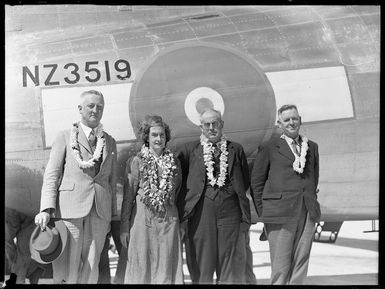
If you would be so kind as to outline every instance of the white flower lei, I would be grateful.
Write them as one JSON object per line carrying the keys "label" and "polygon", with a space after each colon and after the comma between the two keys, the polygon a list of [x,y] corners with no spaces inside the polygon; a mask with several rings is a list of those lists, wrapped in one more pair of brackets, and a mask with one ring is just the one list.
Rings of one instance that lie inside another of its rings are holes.
{"label": "white flower lei", "polygon": [[[152,211],[161,215],[163,215],[166,211],[166,205],[171,203],[171,193],[174,187],[174,171],[176,170],[176,166],[173,153],[166,147],[162,155],[156,158],[149,148],[143,145],[138,155],[142,160],[140,167],[140,171],[143,177],[143,184],[144,196],[141,197],[141,201]],[[158,165],[161,170],[161,176],[158,175]]]}
{"label": "white flower lei", "polygon": [[211,186],[218,185],[219,188],[225,184],[228,164],[227,165],[228,156],[226,136],[222,135],[220,142],[220,148],[221,152],[220,159],[220,172],[218,178],[215,178],[213,174],[214,169],[213,166],[214,162],[213,159],[213,155],[215,148],[212,143],[208,141],[204,135],[201,135],[200,140],[201,144],[203,147],[203,152],[204,162],[206,167],[207,175],[209,182]]}
{"label": "white flower lei", "polygon": [[293,170],[301,174],[304,170],[306,162],[306,158],[308,147],[308,139],[306,136],[302,136],[301,134],[302,143],[301,148],[301,152],[300,156],[294,154],[295,156],[295,160],[293,163]]}
{"label": "white flower lei", "polygon": [[105,140],[103,134],[103,127],[101,123],[96,127],[95,132],[97,139],[96,147],[92,157],[88,161],[84,161],[81,156],[80,153],[80,149],[78,140],[79,128],[79,123],[74,123],[71,130],[71,147],[75,157],[75,159],[78,163],[80,168],[89,168],[95,165],[95,162],[100,158],[103,148],[105,144]]}

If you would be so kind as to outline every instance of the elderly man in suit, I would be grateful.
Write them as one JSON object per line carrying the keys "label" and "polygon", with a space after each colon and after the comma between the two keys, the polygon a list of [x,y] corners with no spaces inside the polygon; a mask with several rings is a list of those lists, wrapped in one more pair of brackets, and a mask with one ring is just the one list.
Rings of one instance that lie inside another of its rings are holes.
{"label": "elderly man in suit", "polygon": [[237,254],[237,243],[239,235],[248,231],[250,224],[250,208],[246,192],[249,187],[249,175],[246,157],[243,149],[240,144],[227,140],[222,131],[224,123],[219,112],[212,109],[203,112],[200,117],[202,133],[199,140],[190,142],[181,147],[178,153],[178,157],[181,163],[183,179],[181,191],[179,195],[179,210],[182,226],[186,227],[186,253],[187,263],[193,283],[213,283],[213,275],[216,271],[217,283],[221,284],[236,283],[244,283],[245,274],[246,254]]}
{"label": "elderly man in suit", "polygon": [[283,132],[280,138],[274,138],[260,146],[251,175],[251,183],[258,214],[264,224],[270,248],[270,255],[272,267],[271,278],[271,283],[280,285],[293,284],[302,284],[307,274],[309,259],[315,228],[315,222],[319,222],[320,214],[320,206],[317,200],[317,190],[319,174],[319,162],[318,147],[316,143],[309,140],[303,135],[299,134],[301,123],[301,118],[295,105],[284,105],[278,111],[278,123]]}
{"label": "elderly man in suit", "polygon": [[51,217],[61,218],[67,227],[69,235],[66,249],[59,258],[53,261],[53,267],[54,283],[72,283],[95,284],[98,279],[98,265],[106,236],[110,229],[111,218],[117,214],[116,201],[116,187],[117,153],[115,140],[104,131],[100,121],[102,117],[104,108],[104,97],[99,91],[92,90],[83,92],[80,96],[80,103],[78,107],[81,118],[80,122],[75,123],[70,130],[60,132],[52,145],[50,156],[45,172],[41,194],[40,213],[35,216],[35,223],[44,230]]}

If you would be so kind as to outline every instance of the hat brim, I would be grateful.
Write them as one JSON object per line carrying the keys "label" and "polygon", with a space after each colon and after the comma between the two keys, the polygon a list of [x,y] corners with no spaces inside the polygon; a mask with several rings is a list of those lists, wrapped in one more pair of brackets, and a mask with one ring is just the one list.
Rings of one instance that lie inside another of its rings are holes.
{"label": "hat brim", "polygon": [[60,239],[61,239],[60,246],[61,246],[54,254],[47,256],[41,255],[38,251],[33,248],[32,243],[32,238],[37,232],[41,228],[37,225],[33,232],[30,239],[30,246],[31,258],[39,263],[43,264],[47,264],[51,263],[58,258],[63,252],[66,246],[67,240],[67,228],[62,220],[53,220],[51,219],[49,223],[46,225],[51,228],[55,227],[59,233]]}

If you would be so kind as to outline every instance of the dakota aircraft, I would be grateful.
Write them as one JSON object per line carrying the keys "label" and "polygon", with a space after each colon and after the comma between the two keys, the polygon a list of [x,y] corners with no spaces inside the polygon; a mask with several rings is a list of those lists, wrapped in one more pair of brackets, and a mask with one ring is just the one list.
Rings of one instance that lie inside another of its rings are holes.
{"label": "dakota aircraft", "polygon": [[243,144],[251,168],[260,143],[280,133],[276,125],[277,108],[286,103],[292,103],[297,105],[303,121],[301,132],[319,144],[320,167],[319,199],[323,216],[317,231],[318,239],[323,231],[331,231],[330,240],[334,242],[342,222],[348,220],[377,220],[379,216],[379,142],[380,88],[380,6],[183,6],[7,5],[5,9],[5,205],[32,216],[39,211],[40,193],[44,170],[48,160],[52,142],[57,132],[68,128],[80,118],[77,109],[78,97],[83,90],[96,89],[104,94],[106,104],[102,121],[104,128],[117,140],[119,169],[119,201],[122,197],[122,185],[126,163],[140,148],[136,128],[137,123],[147,114],[160,114],[172,128],[172,140],[169,145],[173,150],[182,143],[196,138],[200,135],[199,112],[210,106],[222,112],[225,125],[224,131],[228,138]]}

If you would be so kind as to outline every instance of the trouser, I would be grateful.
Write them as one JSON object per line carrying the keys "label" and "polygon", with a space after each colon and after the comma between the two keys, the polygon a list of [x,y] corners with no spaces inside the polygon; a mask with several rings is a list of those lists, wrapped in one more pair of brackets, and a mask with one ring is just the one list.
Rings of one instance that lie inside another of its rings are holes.
{"label": "trouser", "polygon": [[74,284],[78,283],[83,284],[96,284],[98,280],[99,270],[99,262],[101,253],[104,246],[106,236],[110,228],[110,223],[98,216],[94,204],[89,214],[85,217],[72,219],[62,219],[68,230],[68,238],[66,247],[60,257],[53,261],[53,275],[54,283],[61,283]]}
{"label": "trouser", "polygon": [[111,234],[118,252],[119,256],[117,267],[114,280],[113,283],[118,284],[122,284],[124,280],[125,270],[126,272],[127,256],[127,250],[124,249],[124,247],[122,251],[122,245],[120,239],[120,221],[112,221],[111,224]]}
{"label": "trouser", "polygon": [[[16,283],[20,284],[25,283],[28,267],[31,261],[31,255],[29,247],[29,239],[35,227],[34,219],[33,218],[15,210],[5,207],[5,253],[11,268],[10,267],[11,272],[17,275]],[[14,238],[16,238],[16,245],[14,242]]]}
{"label": "trouser", "polygon": [[244,276],[242,282],[242,284],[257,284],[257,281],[255,275],[253,271],[253,258],[252,253],[249,242],[250,241],[249,232],[249,231],[245,232],[240,232],[239,235],[237,244],[236,255],[236,260],[238,260],[238,264],[235,265],[244,268]]}
{"label": "trouser", "polygon": [[111,277],[109,261],[109,255],[108,253],[110,245],[110,234],[107,234],[103,248],[100,256],[99,267],[99,274],[97,284],[110,284],[111,282]]}
{"label": "trouser", "polygon": [[217,279],[217,283],[221,284],[232,283],[242,283],[245,272],[245,265],[239,266],[242,262],[236,254],[236,250],[239,233],[241,212],[236,194],[223,200],[221,196],[225,192],[220,192],[217,197],[213,200],[204,195],[196,205],[194,214],[189,220],[188,225],[186,245],[186,255],[187,263],[193,283],[209,284],[213,284],[213,275],[216,271]]}
{"label": "trouser", "polygon": [[127,260],[127,250],[121,250],[122,246],[120,239],[120,220],[112,220],[111,223],[111,229],[110,234],[107,234],[104,246],[101,254],[99,266],[99,273],[98,284],[107,284],[111,283],[111,278],[109,262],[109,257],[108,253],[110,245],[110,240],[111,236],[112,236],[117,252],[118,250],[119,257],[115,275],[115,277],[112,283],[117,284],[123,284]]}
{"label": "trouser", "polygon": [[315,231],[315,223],[310,220],[309,215],[304,205],[303,204],[301,211],[299,220],[282,224],[275,224],[265,223],[270,249],[271,267],[272,267],[271,278],[271,284],[276,285],[298,284],[302,284],[307,274],[308,266],[312,243]]}

